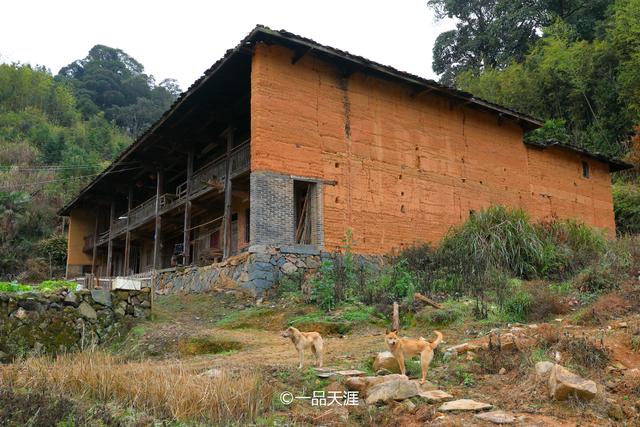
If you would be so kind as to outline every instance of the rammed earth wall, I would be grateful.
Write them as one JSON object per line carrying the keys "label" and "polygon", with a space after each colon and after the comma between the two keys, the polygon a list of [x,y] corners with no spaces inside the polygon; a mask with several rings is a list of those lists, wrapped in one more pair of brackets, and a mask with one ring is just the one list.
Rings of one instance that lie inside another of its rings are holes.
{"label": "rammed earth wall", "polygon": [[49,294],[39,293],[0,293],[0,362],[8,362],[15,358],[31,354],[56,354],[84,349],[96,344],[100,344],[127,330],[133,319],[150,317],[151,309],[151,293],[149,288],[138,291],[117,290],[113,291],[100,290],[72,292],[64,290]]}

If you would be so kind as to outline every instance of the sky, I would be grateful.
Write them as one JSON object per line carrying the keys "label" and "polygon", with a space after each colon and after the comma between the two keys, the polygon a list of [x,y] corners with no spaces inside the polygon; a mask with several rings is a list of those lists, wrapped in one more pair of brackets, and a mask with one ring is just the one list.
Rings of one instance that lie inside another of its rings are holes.
{"label": "sky", "polygon": [[176,78],[184,91],[228,49],[235,46],[258,23],[274,29],[284,29],[317,41],[423,77],[437,78],[431,67],[431,49],[438,34],[454,27],[453,20],[437,21],[424,0],[324,0],[320,1],[266,0],[207,1],[183,0],[112,0],[108,2],[92,0],[17,0],[3,2],[0,17],[0,61],[5,62],[19,62],[46,66],[55,74],[64,66],[75,60],[85,57],[92,46],[99,44],[121,49],[144,65],[146,73],[154,75],[158,83],[165,78]]}

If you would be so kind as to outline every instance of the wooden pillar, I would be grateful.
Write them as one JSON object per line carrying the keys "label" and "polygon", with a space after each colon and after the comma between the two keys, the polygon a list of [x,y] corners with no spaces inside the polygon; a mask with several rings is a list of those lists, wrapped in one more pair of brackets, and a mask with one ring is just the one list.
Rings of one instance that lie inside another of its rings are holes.
{"label": "wooden pillar", "polygon": [[112,270],[113,248],[113,244],[112,227],[115,217],[115,200],[112,200],[110,208],[109,225],[108,247],[107,258],[107,265],[106,274],[109,279],[112,275]]}
{"label": "wooden pillar", "polygon": [[224,206],[223,229],[223,258],[225,259],[230,256],[231,246],[231,214],[232,192],[231,169],[231,152],[233,145],[233,129],[229,128],[226,133],[227,138],[226,155],[225,163],[226,167],[225,175],[224,196]]}
{"label": "wooden pillar", "polygon": [[190,265],[190,250],[191,216],[191,211],[192,205],[191,201],[192,179],[194,164],[194,154],[193,150],[188,151],[187,164],[187,174],[185,202],[184,224],[183,229],[183,265]]}
{"label": "wooden pillar", "polygon": [[163,170],[158,170],[156,174],[156,190],[155,213],[155,227],[154,238],[153,261],[153,270],[161,268],[161,259],[162,233],[161,226],[160,203],[160,199],[163,193],[164,175]]}
{"label": "wooden pillar", "polygon": [[131,221],[131,212],[133,204],[133,186],[130,186],[128,194],[127,217],[127,225],[125,237],[124,262],[124,275],[129,276],[130,260],[130,255],[131,233],[130,227]]}
{"label": "wooden pillar", "polygon": [[93,243],[92,262],[92,266],[91,273],[94,278],[96,275],[97,248],[98,231],[99,219],[99,210],[95,210],[95,221],[93,237]]}

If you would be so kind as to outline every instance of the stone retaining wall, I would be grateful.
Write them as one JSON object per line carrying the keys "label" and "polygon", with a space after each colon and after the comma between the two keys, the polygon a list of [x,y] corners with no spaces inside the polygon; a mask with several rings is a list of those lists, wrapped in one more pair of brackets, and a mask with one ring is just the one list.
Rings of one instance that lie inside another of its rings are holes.
{"label": "stone retaining wall", "polygon": [[0,362],[7,362],[15,358],[31,354],[56,354],[84,349],[96,344],[101,344],[121,332],[126,331],[134,318],[148,318],[151,312],[151,293],[149,288],[138,291],[119,290],[113,291],[100,290],[72,292],[62,290],[52,293],[0,293]]}
{"label": "stone retaining wall", "polygon": [[[204,267],[192,267],[169,272],[160,273],[156,278],[155,286],[156,292],[160,294],[179,293],[194,293],[205,292],[218,288],[239,287],[259,297],[275,284],[282,276],[301,274],[306,275],[315,273],[324,260],[334,261],[336,255],[328,252],[321,251],[311,245],[293,245],[274,247],[255,245],[250,247],[248,252],[230,258],[224,262]],[[364,262],[373,265],[379,265],[382,257],[372,257],[356,256],[357,262]]]}

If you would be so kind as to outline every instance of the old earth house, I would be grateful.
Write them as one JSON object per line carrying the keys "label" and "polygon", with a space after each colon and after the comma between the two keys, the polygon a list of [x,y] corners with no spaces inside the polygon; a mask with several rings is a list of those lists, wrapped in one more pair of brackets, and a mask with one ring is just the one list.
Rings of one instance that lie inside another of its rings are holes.
{"label": "old earth house", "polygon": [[332,252],[340,246],[348,228],[353,232],[355,253],[379,254],[420,241],[436,242],[453,225],[463,222],[472,212],[496,203],[526,209],[534,219],[575,217],[612,235],[615,231],[610,174],[628,165],[561,143],[532,145],[523,140],[523,132],[542,126],[539,120],[441,85],[283,31],[275,31],[258,26],[181,95],[168,112],[59,212],[69,218],[68,275],[126,276],[176,265],[207,264],[256,247],[294,245]]}

